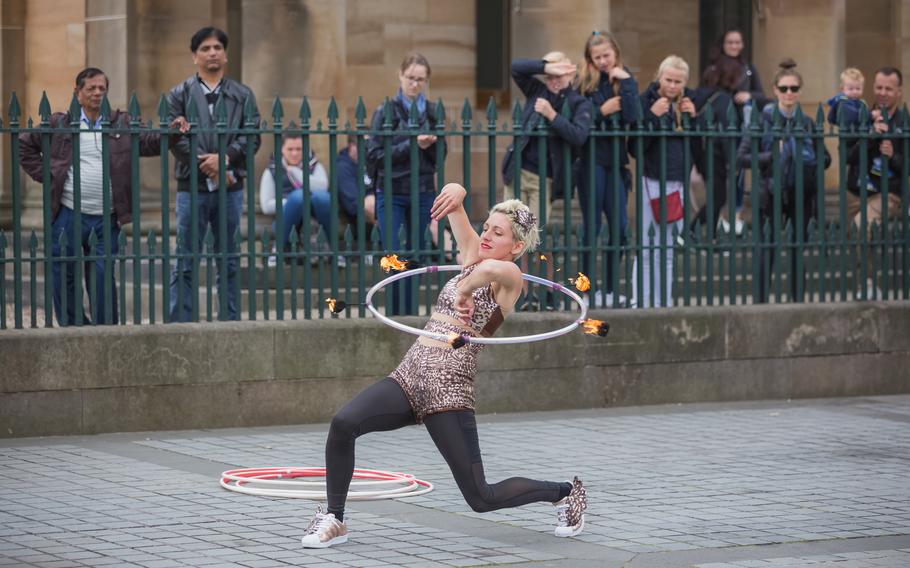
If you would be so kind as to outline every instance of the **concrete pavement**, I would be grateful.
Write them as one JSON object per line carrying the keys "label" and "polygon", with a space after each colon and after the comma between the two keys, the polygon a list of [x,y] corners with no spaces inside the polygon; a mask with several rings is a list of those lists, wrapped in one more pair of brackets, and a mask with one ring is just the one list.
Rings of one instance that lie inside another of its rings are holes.
{"label": "concrete pavement", "polygon": [[548,503],[478,515],[467,507],[423,427],[365,436],[358,443],[358,467],[409,472],[436,485],[434,492],[407,499],[350,503],[348,514],[349,543],[326,550],[303,550],[298,541],[316,506],[312,501],[255,497],[228,492],[217,485],[220,471],[237,467],[322,465],[326,425],[14,439],[0,440],[0,566],[80,567],[85,566],[123,566],[153,568],[200,566],[264,568],[290,566],[596,566],[728,568],[802,566],[841,568],[910,566],[910,395],[794,401],[661,406],[477,416],[488,480],[515,475],[561,480],[580,475],[588,488],[589,506],[585,533],[574,539],[556,539],[551,533],[555,517]]}

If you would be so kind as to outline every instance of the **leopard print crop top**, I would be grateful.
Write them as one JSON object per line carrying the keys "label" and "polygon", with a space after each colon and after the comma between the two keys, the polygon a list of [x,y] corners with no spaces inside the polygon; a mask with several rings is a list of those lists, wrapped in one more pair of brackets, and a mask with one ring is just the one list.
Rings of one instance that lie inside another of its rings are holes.
{"label": "leopard print crop top", "polygon": [[[427,345],[419,340],[414,343],[390,377],[402,387],[412,407],[417,422],[421,422],[425,416],[433,413],[450,410],[474,410],[474,380],[477,356],[483,346],[469,343],[457,349],[445,344]],[[503,321],[503,313],[493,294],[491,284],[477,289],[472,294],[475,307],[470,326],[472,333],[454,323],[431,318],[423,329],[443,334],[453,333],[487,337],[493,334]],[[440,292],[433,312],[458,320],[458,315],[454,308],[457,284],[477,267],[479,262],[464,268],[456,277],[448,281]]]}

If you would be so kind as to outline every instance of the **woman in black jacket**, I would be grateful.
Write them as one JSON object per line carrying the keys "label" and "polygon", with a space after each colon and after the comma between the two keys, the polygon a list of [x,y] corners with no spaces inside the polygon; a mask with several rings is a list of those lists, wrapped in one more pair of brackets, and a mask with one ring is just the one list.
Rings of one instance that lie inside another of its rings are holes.
{"label": "woman in black jacket", "polygon": [[[435,106],[426,99],[426,91],[431,73],[430,65],[423,55],[413,52],[408,54],[402,62],[399,73],[400,88],[394,97],[378,107],[372,116],[371,132],[383,132],[386,118],[385,106],[389,105],[392,135],[378,134],[370,136],[367,142],[367,160],[372,178],[375,182],[375,211],[383,246],[389,252],[411,251],[413,256],[426,247],[424,236],[430,221],[430,210],[436,195],[436,173],[438,152],[445,156],[445,141],[434,134],[438,121]],[[409,281],[405,283],[405,304],[401,307],[396,285],[392,286],[393,303],[392,315],[416,313],[412,304]],[[426,133],[415,135],[418,148],[418,162],[412,164],[410,151],[413,134],[408,134],[411,108],[416,107],[417,127]],[[416,203],[412,203],[410,195],[411,170],[417,168],[418,199]],[[385,145],[387,137],[391,137],[391,176],[386,176],[384,166],[386,156]],[[417,241],[412,243],[411,209],[418,206]],[[399,240],[399,232],[403,226],[407,237],[404,250]],[[391,225],[386,227],[385,214],[386,206],[391,207]]]}
{"label": "woman in black jacket", "polygon": [[[643,162],[644,176],[641,181],[642,206],[639,210],[642,231],[637,237],[642,246],[642,253],[633,270],[633,290],[636,296],[636,304],[643,307],[671,305],[673,274],[674,231],[678,234],[682,231],[684,182],[689,176],[700,147],[696,138],[671,133],[659,136],[655,135],[645,136],[643,142],[643,154],[636,157]],[[680,56],[671,55],[664,59],[659,67],[656,79],[641,95],[644,128],[649,130],[676,132],[682,130],[684,113],[691,122],[696,117],[695,92],[685,87],[689,77],[689,65]],[[638,261],[642,262],[642,283],[638,284]],[[689,158],[686,157],[686,144],[689,144]],[[639,286],[642,292],[639,298]]]}
{"label": "woman in black jacket", "polygon": [[[811,117],[797,114],[799,96],[803,81],[792,58],[781,63],[774,80],[773,91],[778,100],[765,106],[761,115],[761,122],[744,135],[737,154],[738,165],[745,168],[759,168],[760,176],[759,187],[753,189],[753,199],[760,212],[760,225],[754,228],[764,238],[764,226],[770,223],[770,242],[759,248],[759,296],[753,300],[757,303],[766,303],[769,297],[770,279],[769,272],[780,253],[782,232],[789,221],[792,225],[792,233],[797,244],[808,240],[808,226],[816,210],[817,192],[813,185],[819,166],[826,170],[830,163],[830,157],[826,149],[823,156],[817,156],[815,140],[810,136],[815,127]],[[803,252],[796,247],[790,249],[791,272],[788,279],[791,301],[803,301],[803,296],[797,282],[805,283],[805,274],[797,274],[797,256]],[[775,192],[779,192],[782,216],[778,225],[774,223]],[[759,136],[757,163],[752,158],[753,139]],[[774,179],[774,153],[779,155],[779,180]],[[802,188],[797,183],[797,162],[801,158]],[[792,135],[800,127],[808,134],[804,137]],[[779,119],[780,130],[775,133],[774,122]],[[771,244],[776,250],[774,256],[769,258]],[[801,125],[797,122],[798,115],[803,119]]]}
{"label": "woman in black jacket", "polygon": [[[738,123],[747,125],[752,115],[753,107],[761,109],[770,101],[765,94],[758,72],[754,65],[748,62],[745,56],[744,34],[738,29],[732,28],[725,31],[711,51],[709,59],[710,62],[704,73],[705,78],[711,78],[732,97],[737,113]],[[739,216],[743,205],[744,189],[743,177],[738,174],[736,190],[736,209],[737,215],[733,227],[738,235],[742,232],[743,223]],[[729,230],[728,222],[722,220],[725,230]]]}
{"label": "woman in black jacket", "polygon": [[[597,278],[595,255],[597,238],[603,225],[603,215],[607,220],[607,250],[603,272],[605,296],[595,290],[595,306],[623,306],[626,298],[614,293],[614,283],[618,282],[619,266],[628,228],[627,197],[631,181],[627,167],[629,160],[624,136],[590,136],[590,142],[594,147],[594,162],[590,163],[588,150],[582,151],[579,185],[579,204],[582,215],[585,248],[583,253],[582,270],[593,279]],[[595,31],[587,39],[584,52],[585,63],[579,72],[578,91],[592,103],[594,131],[606,131],[629,128],[639,120],[637,100],[639,86],[628,69],[623,65],[620,48],[613,36],[606,31]]]}
{"label": "woman in black jacket", "polygon": [[[522,132],[529,132],[545,124],[549,131],[546,140],[546,156],[539,156],[539,136],[520,135],[508,149],[502,165],[505,197],[519,197],[540,220],[541,226],[545,226],[551,210],[550,201],[572,195],[575,174],[569,170],[570,186],[565,188],[566,168],[571,168],[580,149],[588,138],[591,120],[591,103],[571,87],[577,68],[566,55],[560,52],[550,52],[540,59],[529,60],[519,59],[512,62],[511,69],[512,77],[526,98],[522,113]],[[546,168],[546,177],[550,182],[551,191],[547,200],[542,202],[540,192],[541,183],[540,170],[542,166]],[[532,310],[540,307],[537,298],[526,295],[519,305],[519,310]],[[555,309],[552,292],[548,290],[542,308],[550,310]],[[571,161],[566,165],[564,158],[564,147],[570,147]],[[553,280],[553,262],[547,263],[547,276]],[[564,117],[561,112],[566,103],[570,114]],[[520,188],[520,195],[515,195],[516,177]],[[520,162],[520,167],[516,168],[516,154]],[[537,75],[544,75],[544,80],[538,79]],[[548,258],[553,255],[544,253]]]}

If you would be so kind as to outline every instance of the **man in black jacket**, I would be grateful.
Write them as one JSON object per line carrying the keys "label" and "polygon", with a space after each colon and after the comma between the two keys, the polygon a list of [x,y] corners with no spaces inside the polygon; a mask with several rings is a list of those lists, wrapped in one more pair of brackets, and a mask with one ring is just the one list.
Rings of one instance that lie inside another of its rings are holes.
{"label": "man in black jacket", "polygon": [[[189,116],[190,100],[195,102],[199,130],[195,137],[197,143],[194,169],[189,137],[170,148],[176,158],[175,172],[178,188],[176,208],[178,226],[177,255],[189,255],[176,261],[170,280],[170,321],[191,321],[193,305],[198,303],[198,291],[191,288],[192,271],[198,266],[198,256],[189,257],[192,251],[201,252],[206,227],[211,225],[216,253],[227,253],[227,258],[217,255],[219,302],[218,318],[222,320],[238,320],[236,277],[238,262],[235,239],[243,206],[243,184],[247,174],[246,154],[248,145],[252,144],[255,153],[260,144],[260,135],[231,132],[223,134],[226,148],[222,157],[224,169],[224,186],[220,183],[219,136],[215,130],[217,119],[216,106],[224,102],[227,129],[239,129],[246,123],[257,129],[260,121],[254,95],[248,87],[225,76],[226,69],[228,37],[222,30],[206,26],[194,34],[189,45],[198,71],[172,89],[167,98],[169,117]],[[191,241],[192,229],[191,193],[194,189],[198,194],[196,243]],[[220,207],[220,194],[226,192],[226,207],[223,212]],[[245,106],[251,111],[247,117]]]}

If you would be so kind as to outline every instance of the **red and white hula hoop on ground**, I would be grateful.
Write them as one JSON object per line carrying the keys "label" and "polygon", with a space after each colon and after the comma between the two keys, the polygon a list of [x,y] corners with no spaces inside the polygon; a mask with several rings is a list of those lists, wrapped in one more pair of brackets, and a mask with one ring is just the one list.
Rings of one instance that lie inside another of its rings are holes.
{"label": "red and white hula hoop on ground", "polygon": [[[240,493],[260,496],[298,498],[321,500],[326,500],[325,467],[269,467],[227,470],[221,474],[220,485],[226,489]],[[434,490],[431,483],[417,479],[411,474],[364,469],[355,469],[347,500],[372,500],[398,498],[421,495]]]}
{"label": "red and white hula hoop on ground", "polygon": [[[549,332],[530,335],[498,338],[461,335],[466,343],[492,345],[513,344],[540,341],[557,337],[569,333],[574,330],[587,318],[587,307],[582,298],[572,290],[560,284],[529,274],[521,274],[524,280],[542,285],[552,290],[566,294],[579,306],[581,313],[571,324]],[[429,266],[400,272],[388,277],[371,287],[366,296],[365,302],[366,306],[375,317],[387,325],[404,332],[440,341],[447,342],[452,338],[446,335],[413,327],[396,321],[380,313],[372,303],[373,296],[377,291],[394,282],[409,277],[423,274],[450,271],[460,272],[464,267],[457,265],[444,265],[442,266]]]}

